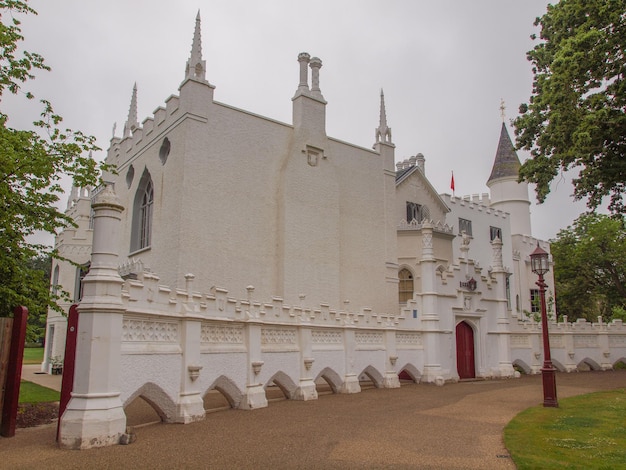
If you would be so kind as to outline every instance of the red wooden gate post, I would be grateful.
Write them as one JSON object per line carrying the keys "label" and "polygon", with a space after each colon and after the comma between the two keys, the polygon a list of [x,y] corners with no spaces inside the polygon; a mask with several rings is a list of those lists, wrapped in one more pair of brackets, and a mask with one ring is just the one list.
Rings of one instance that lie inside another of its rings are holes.
{"label": "red wooden gate post", "polygon": [[13,437],[15,433],[22,367],[27,322],[28,308],[21,306],[14,309],[14,319],[9,358],[5,392],[5,397],[2,412],[2,423],[0,427],[0,435],[7,437]]}
{"label": "red wooden gate post", "polygon": [[70,400],[73,387],[77,337],[78,325],[78,314],[77,305],[75,304],[70,307],[68,316],[65,349],[64,357],[62,381],[57,428],[57,435],[56,439],[58,442],[60,428],[61,418]]}

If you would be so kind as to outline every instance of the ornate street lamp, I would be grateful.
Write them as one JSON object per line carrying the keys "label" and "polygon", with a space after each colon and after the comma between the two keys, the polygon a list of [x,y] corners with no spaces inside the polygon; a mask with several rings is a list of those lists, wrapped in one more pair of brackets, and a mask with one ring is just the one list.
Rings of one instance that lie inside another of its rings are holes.
{"label": "ornate street lamp", "polygon": [[537,242],[537,248],[530,254],[531,262],[531,268],[533,272],[538,275],[539,279],[536,284],[539,288],[540,294],[543,344],[544,352],[544,359],[543,368],[541,369],[543,382],[544,407],[558,407],[555,374],[555,369],[552,363],[551,358],[545,295],[546,285],[544,281],[543,275],[549,271],[549,254],[539,246],[539,242]]}

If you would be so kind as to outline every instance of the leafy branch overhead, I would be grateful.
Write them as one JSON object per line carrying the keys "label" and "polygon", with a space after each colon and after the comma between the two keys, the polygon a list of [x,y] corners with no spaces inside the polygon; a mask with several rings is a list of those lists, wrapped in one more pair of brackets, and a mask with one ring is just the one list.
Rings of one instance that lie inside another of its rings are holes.
{"label": "leafy branch overhead", "polygon": [[[28,238],[40,230],[52,234],[59,229],[74,222],[56,207],[62,193],[61,178],[66,175],[72,178],[76,186],[84,187],[98,184],[99,173],[98,164],[88,156],[89,152],[100,149],[96,146],[95,138],[78,131],[61,127],[62,117],[55,113],[50,101],[41,99],[41,115],[35,116],[32,129],[15,129],[10,126],[11,118],[0,103],[0,315],[7,315],[15,305],[26,305],[31,311],[45,307],[59,308],[57,304],[58,296],[49,293],[48,280],[40,281],[41,274],[31,267],[33,259],[51,254],[58,255],[49,247],[33,243]],[[0,96],[8,92],[24,99],[34,99],[33,94],[24,88],[37,70],[46,71],[50,69],[39,54],[23,51],[19,47],[23,38],[17,17],[37,13],[23,0],[0,0]]]}
{"label": "leafy branch overhead", "polygon": [[549,5],[546,14],[536,20],[535,25],[541,27],[538,43],[527,55],[533,66],[533,89],[529,102],[520,106],[520,116],[514,121],[518,148],[529,150],[532,156],[521,166],[520,179],[536,184],[537,200],[542,203],[550,192],[550,183],[560,172],[574,169],[580,171],[573,181],[575,199],[587,199],[588,208],[595,209],[608,197],[610,211],[614,213],[626,213],[623,198],[626,176],[626,62],[626,0],[562,0],[554,5]]}

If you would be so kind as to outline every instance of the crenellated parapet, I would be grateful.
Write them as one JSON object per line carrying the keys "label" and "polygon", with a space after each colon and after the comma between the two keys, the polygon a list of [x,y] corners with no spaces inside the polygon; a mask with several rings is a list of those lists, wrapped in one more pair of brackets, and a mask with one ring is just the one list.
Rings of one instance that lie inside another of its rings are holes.
{"label": "crenellated parapet", "polygon": [[122,138],[114,137],[111,141],[107,156],[107,161],[115,163],[118,167],[122,167],[128,162],[130,158],[139,153],[145,148],[151,145],[157,140],[161,139],[165,131],[175,125],[180,119],[184,117],[185,112],[180,109],[180,98],[176,95],[171,95],[165,102],[165,106],[160,106],[154,111],[152,116],[144,119],[139,127],[133,128],[133,131]]}
{"label": "crenellated parapet", "polygon": [[424,226],[424,224],[428,224],[432,227],[433,231],[448,234],[452,234],[453,230],[453,227],[441,221],[431,221],[423,220],[419,222],[415,219],[408,223],[405,219],[402,219],[398,225],[396,229],[403,231],[408,231],[415,230],[420,231]]}
{"label": "crenellated parapet", "polygon": [[481,195],[477,194],[460,197],[447,194],[442,194],[441,196],[448,206],[457,205],[468,208],[475,211],[495,216],[504,219],[509,219],[510,215],[507,212],[489,207],[490,203],[489,195],[486,192]]}
{"label": "crenellated parapet", "polygon": [[[244,321],[265,323],[296,324],[369,328],[396,327],[401,326],[405,318],[402,314],[375,313],[369,308],[363,307],[356,311],[350,309],[347,302],[343,308],[333,308],[327,304],[308,306],[303,302],[299,305],[286,305],[281,297],[277,297],[264,301],[253,299],[254,288],[249,285],[247,298],[237,298],[230,296],[227,289],[215,286],[203,293],[193,289],[193,282],[188,282],[188,289],[172,288],[159,284],[159,277],[152,272],[143,271],[134,279],[127,279],[122,290],[122,299],[127,313],[153,313],[160,316],[180,317],[185,316],[195,316],[201,319],[225,321]],[[132,262],[128,262],[119,272],[123,273],[130,272]]]}

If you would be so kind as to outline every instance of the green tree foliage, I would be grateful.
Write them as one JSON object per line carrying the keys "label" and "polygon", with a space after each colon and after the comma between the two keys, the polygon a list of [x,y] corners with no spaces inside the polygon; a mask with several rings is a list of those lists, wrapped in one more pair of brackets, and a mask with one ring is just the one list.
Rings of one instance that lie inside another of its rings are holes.
{"label": "green tree foliage", "polygon": [[[73,222],[55,207],[62,192],[60,181],[63,174],[71,176],[77,186],[95,185],[97,181],[98,171],[95,161],[83,155],[92,150],[97,150],[94,137],[85,135],[79,131],[60,128],[62,118],[56,114],[48,101],[41,100],[41,114],[33,124],[33,130],[19,130],[10,127],[10,118],[0,102],[0,315],[8,315],[16,305],[24,305],[32,312],[42,312],[42,306],[57,308],[58,296],[49,294],[48,279],[42,279],[41,270],[32,264],[32,260],[54,253],[52,249],[43,245],[30,242],[31,236],[39,231],[51,233]],[[24,1],[14,0],[0,0],[0,97],[8,92],[24,99],[34,99],[33,95],[22,87],[33,77],[34,70],[50,70],[40,55],[19,49],[22,38],[18,16],[37,13]]]}
{"label": "green tree foliage", "polygon": [[596,321],[600,315],[609,320],[613,313],[626,305],[626,221],[623,217],[613,218],[606,215],[592,214],[583,214],[569,227],[560,231],[550,246],[554,262],[557,308],[560,315],[567,315],[570,320],[581,318]]}
{"label": "green tree foliage", "polygon": [[626,38],[626,0],[562,0],[554,5],[549,5],[546,13],[534,22],[541,27],[538,44],[526,55],[533,65],[534,82],[530,101],[520,106],[520,115],[515,121],[518,148],[529,150],[532,157],[522,165],[519,178],[536,184],[537,200],[542,203],[550,191],[550,183],[562,170],[579,169],[578,177],[573,180],[575,199],[587,199],[588,208],[597,208],[605,197],[610,197],[609,210],[613,213],[626,213],[626,207],[622,201],[626,178],[626,68],[625,58]]}
{"label": "green tree foliage", "polygon": [[43,254],[32,259],[27,263],[27,267],[31,270],[31,282],[24,288],[29,290],[32,300],[29,309],[27,321],[27,325],[26,342],[38,342],[44,338],[45,334],[46,322],[50,295],[48,289],[50,285],[52,261],[50,254]]}

